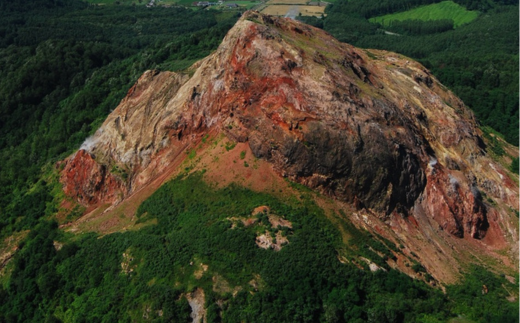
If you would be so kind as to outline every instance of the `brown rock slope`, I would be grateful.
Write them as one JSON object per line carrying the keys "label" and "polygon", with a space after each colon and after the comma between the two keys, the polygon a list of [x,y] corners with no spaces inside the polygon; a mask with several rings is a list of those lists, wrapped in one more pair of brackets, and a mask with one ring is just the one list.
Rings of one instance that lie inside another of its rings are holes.
{"label": "brown rock slope", "polygon": [[457,239],[512,266],[517,263],[518,223],[513,211],[518,209],[518,187],[505,169],[488,157],[473,115],[462,102],[443,86],[421,65],[397,54],[378,50],[363,50],[337,41],[324,31],[291,20],[247,12],[228,34],[216,52],[194,65],[192,76],[167,72],[146,72],[92,138],[88,139],[80,151],[65,162],[62,178],[67,194],[84,204],[119,202],[163,173],[173,160],[195,140],[208,132],[224,132],[229,139],[248,144],[254,156],[269,162],[278,174],[305,185],[374,217],[393,230],[393,236],[413,250],[421,252],[415,244],[420,240],[431,255],[420,257],[428,270],[439,261],[457,262],[451,249],[458,248]]}

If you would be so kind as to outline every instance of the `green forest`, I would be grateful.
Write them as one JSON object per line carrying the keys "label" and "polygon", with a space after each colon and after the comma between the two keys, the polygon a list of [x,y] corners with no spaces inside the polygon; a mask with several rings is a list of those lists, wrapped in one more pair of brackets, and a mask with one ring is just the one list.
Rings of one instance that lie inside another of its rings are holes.
{"label": "green forest", "polygon": [[[0,279],[0,322],[133,322],[142,320],[145,311],[149,322],[189,322],[190,308],[184,296],[197,286],[205,289],[209,322],[267,321],[386,322],[443,322],[460,315],[473,322],[518,322],[518,304],[506,302],[503,286],[519,289],[503,279],[475,266],[460,284],[448,287],[446,294],[390,269],[373,250],[383,251],[389,255],[397,247],[382,244],[366,234],[349,227],[358,249],[349,250],[351,256],[364,255],[388,270],[372,273],[337,261],[340,236],[318,207],[308,200],[302,205],[235,187],[217,190],[207,187],[198,175],[174,180],[162,188],[139,208],[141,223],[158,221],[138,231],[112,234],[101,237],[93,233],[75,236],[62,232],[52,219],[62,198],[53,163],[72,153],[103,121],[117,105],[140,75],[147,69],[183,71],[197,60],[212,52],[238,18],[237,13],[212,10],[116,5],[98,6],[75,0],[0,0],[0,108],[0,240],[30,229],[10,265],[10,277]],[[474,110],[482,125],[497,130],[511,143],[518,145],[518,1],[456,0],[457,4],[480,14],[474,21],[456,27],[451,19],[428,21],[416,19],[398,21],[384,26],[369,22],[370,18],[396,13],[439,2],[432,0],[340,0],[327,7],[327,16],[323,19],[299,17],[311,24],[323,28],[341,40],[362,47],[397,51],[420,61]],[[282,229],[290,243],[279,252],[260,249],[254,244],[256,230],[269,228],[264,217],[258,216],[259,226],[231,229],[230,217],[247,215],[257,205],[269,205],[274,212],[293,222],[293,230]],[[238,292],[234,297],[230,291],[213,291],[211,286],[216,275]],[[209,266],[209,271],[197,279],[189,262],[203,262]],[[133,255],[129,265],[136,269],[128,275],[122,272],[123,253]],[[488,295],[481,294],[482,282],[490,289]],[[56,251],[54,241],[60,241],[64,246]]]}
{"label": "green forest", "polygon": [[[191,310],[185,295],[199,288],[204,288],[208,322],[443,322],[459,315],[472,322],[514,322],[518,317],[518,304],[505,301],[506,292],[502,287],[515,288],[505,278],[497,277],[477,267],[473,268],[462,283],[448,287],[447,294],[389,268],[373,250],[379,250],[391,255],[397,247],[389,242],[385,244],[350,226],[345,227],[351,236],[352,248],[345,251],[350,263],[338,262],[338,250],[345,248],[339,232],[305,193],[298,199],[281,200],[275,197],[234,186],[217,190],[202,182],[202,172],[190,175],[182,175],[162,187],[140,206],[138,213],[139,221],[147,225],[139,230],[112,234],[100,237],[95,234],[72,235],[58,230],[55,222],[40,222],[31,232],[22,246],[8,285],[0,290],[0,322],[189,322]],[[289,240],[280,251],[260,249],[255,243],[257,233],[278,231]],[[272,227],[266,213],[252,214],[252,210],[261,205],[269,206],[271,212],[291,222],[292,228]],[[356,254],[369,257],[387,269],[374,272],[353,265]],[[255,225],[246,226],[231,219],[252,217],[257,221]],[[482,294],[482,283],[488,287],[488,294]],[[56,251],[55,241],[62,243],[63,247]]]}

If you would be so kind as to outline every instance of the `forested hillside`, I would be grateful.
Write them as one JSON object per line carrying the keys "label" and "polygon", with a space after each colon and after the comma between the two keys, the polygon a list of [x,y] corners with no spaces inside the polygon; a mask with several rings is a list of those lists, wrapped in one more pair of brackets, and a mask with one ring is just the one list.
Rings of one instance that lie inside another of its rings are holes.
{"label": "forested hillside", "polygon": [[43,1],[2,1],[0,13],[0,119],[0,157],[2,164],[0,171],[0,236],[32,227],[37,223],[37,219],[45,214],[49,215],[56,211],[50,186],[45,182],[38,183],[44,165],[48,165],[76,149],[100,124],[111,110],[115,108],[131,86],[146,69],[182,70],[217,47],[227,31],[237,19],[234,14],[211,11],[194,11],[182,8],[152,8],[125,6],[89,6],[79,1]]}
{"label": "forested hillside", "polygon": [[[139,230],[113,234],[101,237],[91,233],[72,238],[58,229],[55,222],[41,222],[30,234],[16,260],[10,283],[4,291],[0,285],[0,322],[189,322],[191,309],[185,296],[190,292],[203,287],[208,322],[441,322],[462,314],[467,322],[513,322],[517,317],[519,304],[505,301],[507,294],[503,287],[514,288],[505,278],[497,277],[479,268],[473,268],[467,279],[457,285],[449,286],[447,295],[388,267],[383,257],[394,257],[391,251],[399,248],[390,242],[384,244],[347,224],[342,230],[348,232],[352,249],[345,252],[350,260],[359,254],[372,259],[385,269],[374,273],[348,260],[338,261],[338,248],[344,248],[338,227],[333,226],[306,190],[302,190],[300,199],[282,200],[271,195],[257,193],[235,186],[215,190],[202,181],[202,173],[181,176],[166,184],[138,209],[139,222],[147,225]],[[279,252],[259,248],[255,243],[255,236],[266,231],[288,239]],[[268,214],[276,214],[291,222],[291,226],[273,228]],[[269,206],[270,213],[263,212],[251,215],[252,210],[260,205]],[[240,219],[252,218],[254,225],[244,225]],[[417,262],[413,270],[425,270]],[[65,244],[57,251],[56,242]],[[482,293],[482,284],[487,286],[486,294]]]}

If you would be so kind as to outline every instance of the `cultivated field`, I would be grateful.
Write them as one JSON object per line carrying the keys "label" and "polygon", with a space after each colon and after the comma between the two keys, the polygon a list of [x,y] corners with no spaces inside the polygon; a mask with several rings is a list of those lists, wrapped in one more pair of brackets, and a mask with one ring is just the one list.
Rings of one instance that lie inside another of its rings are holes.
{"label": "cultivated field", "polygon": [[[105,4],[115,4],[117,0],[86,0],[86,2],[94,4],[104,5]],[[119,4],[132,4],[132,2],[136,2],[138,1],[128,0],[119,0]]]}
{"label": "cultivated field", "polygon": [[250,9],[254,7],[259,5],[261,3],[258,1],[234,1],[230,0],[232,1],[227,1],[231,3],[236,3],[238,6],[243,7],[247,9]]}
{"label": "cultivated field", "polygon": [[308,4],[306,3],[310,1],[308,0],[270,0],[266,3],[269,5],[273,5],[275,4],[282,5],[303,5]]}
{"label": "cultivated field", "polygon": [[312,16],[321,17],[324,12],[325,6],[316,6],[294,5],[269,5],[261,11],[262,13],[277,16],[284,16],[290,11],[296,15],[300,14],[300,12],[302,16]]}
{"label": "cultivated field", "polygon": [[[113,5],[117,4],[122,5],[140,5],[144,6],[150,2],[150,0],[85,0],[88,2],[93,4],[104,5]],[[155,6],[174,6],[178,5],[182,6],[191,7],[193,2],[203,1],[201,0],[155,0]],[[231,3],[235,3],[242,9],[250,9],[260,4],[260,1],[250,0],[238,0],[240,1],[226,0],[225,2]],[[210,8],[225,10],[229,9],[224,5],[220,6],[213,6]],[[302,0],[299,0],[298,4],[299,3],[305,4],[306,2]],[[287,0],[289,5],[295,0]],[[212,2],[217,2],[217,0],[212,0]],[[192,7],[196,9],[201,7]],[[285,0],[280,0],[285,3]]]}
{"label": "cultivated field", "polygon": [[372,18],[368,20],[371,22],[376,22],[385,26],[389,25],[391,21],[416,20],[424,20],[422,21],[448,19],[453,20],[455,27],[468,23],[476,19],[479,13],[476,11],[468,11],[463,7],[451,1],[444,1],[439,3],[420,7],[408,11]]}

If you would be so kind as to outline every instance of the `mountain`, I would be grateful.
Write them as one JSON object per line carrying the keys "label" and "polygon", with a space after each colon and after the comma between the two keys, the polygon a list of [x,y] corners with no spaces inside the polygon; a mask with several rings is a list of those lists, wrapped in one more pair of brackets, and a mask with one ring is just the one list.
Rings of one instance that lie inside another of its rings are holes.
{"label": "mountain", "polygon": [[[299,183],[317,193],[315,199],[336,215],[336,221],[351,223],[372,233],[374,237],[400,246],[387,261],[388,265],[415,277],[426,279],[424,274],[412,269],[410,264],[420,263],[434,280],[443,284],[455,282],[470,263],[484,265],[497,273],[515,275],[518,265],[518,177],[490,157],[473,113],[423,66],[402,55],[384,51],[360,49],[338,41],[324,31],[292,20],[247,12],[229,32],[218,49],[183,73],[149,71],[142,75],[123,100],[91,138],[87,139],[78,152],[59,164],[61,181],[67,196],[86,209],[85,215],[76,222],[68,224],[73,229],[87,222],[94,223],[103,217],[106,232],[116,231],[117,216],[132,218],[140,204],[168,179],[182,172],[203,171],[205,181],[221,186],[233,182],[258,190],[278,188],[288,194],[296,194],[283,183]],[[71,200],[62,205],[71,209]],[[248,168],[247,160],[256,164]]]}

